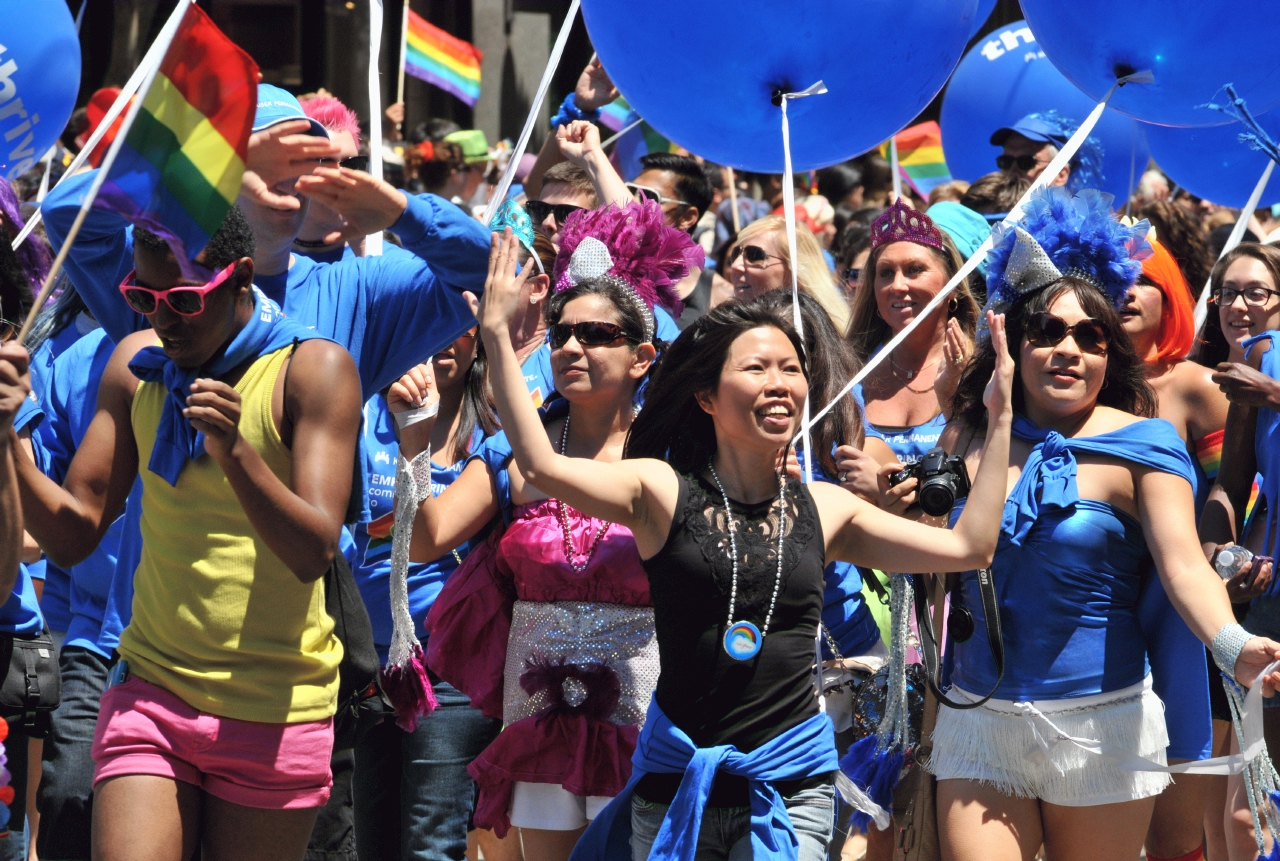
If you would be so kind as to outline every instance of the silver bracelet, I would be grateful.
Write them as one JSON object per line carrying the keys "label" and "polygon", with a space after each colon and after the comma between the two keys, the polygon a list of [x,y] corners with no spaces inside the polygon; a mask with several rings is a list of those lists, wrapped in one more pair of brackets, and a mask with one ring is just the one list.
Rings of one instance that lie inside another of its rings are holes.
{"label": "silver bracelet", "polygon": [[409,426],[437,415],[439,408],[439,399],[424,406],[409,411],[392,413],[398,429],[403,429]]}
{"label": "silver bracelet", "polygon": [[1234,681],[1236,675],[1235,667],[1239,657],[1247,642],[1254,637],[1239,624],[1233,622],[1223,626],[1215,636],[1210,646],[1210,650],[1216,664],[1223,673]]}

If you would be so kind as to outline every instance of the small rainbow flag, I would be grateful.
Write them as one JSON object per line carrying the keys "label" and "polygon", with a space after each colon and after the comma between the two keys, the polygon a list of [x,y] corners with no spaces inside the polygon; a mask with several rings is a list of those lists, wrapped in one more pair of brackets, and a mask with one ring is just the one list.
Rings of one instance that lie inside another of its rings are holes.
{"label": "small rainbow flag", "polygon": [[639,119],[639,114],[628,104],[624,98],[620,97],[600,109],[599,123],[612,131],[617,132]]}
{"label": "small rainbow flag", "polygon": [[198,255],[222,223],[239,194],[257,100],[258,68],[252,59],[221,32],[198,6],[190,4],[94,203],[116,211],[170,241],[180,262]]}
{"label": "small rainbow flag", "polygon": [[469,106],[474,106],[480,94],[482,52],[472,45],[432,25],[409,9],[404,62],[405,72],[451,93]]}
{"label": "small rainbow flag", "polygon": [[[903,177],[920,196],[927,199],[930,192],[936,187],[952,180],[943,154],[940,128],[937,122],[929,121],[904,129],[895,136],[898,149],[899,169]],[[882,156],[889,159],[888,142],[881,147]]]}

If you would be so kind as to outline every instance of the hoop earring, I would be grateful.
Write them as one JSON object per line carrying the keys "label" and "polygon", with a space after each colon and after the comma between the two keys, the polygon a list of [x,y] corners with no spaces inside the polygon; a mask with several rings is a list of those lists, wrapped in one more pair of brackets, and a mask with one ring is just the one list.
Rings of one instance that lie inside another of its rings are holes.
{"label": "hoop earring", "polygon": [[958,309],[958,300],[956,296],[952,295],[949,300],[948,306],[949,316],[954,316]]}
{"label": "hoop earring", "polygon": [[1101,390],[1105,390],[1109,385],[1109,378],[1104,377],[1104,382]]}

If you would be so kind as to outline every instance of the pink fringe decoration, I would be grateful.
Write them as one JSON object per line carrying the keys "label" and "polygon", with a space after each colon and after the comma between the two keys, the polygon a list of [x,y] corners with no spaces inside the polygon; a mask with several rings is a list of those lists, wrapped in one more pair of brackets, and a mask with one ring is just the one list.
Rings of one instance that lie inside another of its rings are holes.
{"label": "pink fringe decoration", "polygon": [[678,315],[683,305],[674,286],[694,268],[701,268],[705,262],[704,250],[692,241],[687,233],[664,225],[662,209],[657,203],[647,200],[644,204],[632,202],[621,208],[612,204],[602,209],[576,211],[569,216],[562,229],[561,244],[554,271],[557,292],[566,288],[567,281],[563,279],[574,251],[582,239],[589,236],[599,240],[607,247],[615,265],[608,273],[624,279],[649,306],[659,305],[668,311]]}
{"label": "pink fringe decoration", "polygon": [[438,706],[426,668],[425,658],[420,646],[415,644],[404,666],[388,665],[381,670],[381,682],[385,694],[395,710],[397,726],[409,734],[415,730],[418,719],[429,715]]}

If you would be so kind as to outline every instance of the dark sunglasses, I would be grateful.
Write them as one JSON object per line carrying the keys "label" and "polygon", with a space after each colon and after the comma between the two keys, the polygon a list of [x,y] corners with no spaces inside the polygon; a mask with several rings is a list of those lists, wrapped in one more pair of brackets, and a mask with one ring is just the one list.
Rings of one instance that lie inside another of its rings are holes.
{"label": "dark sunglasses", "polygon": [[525,203],[525,208],[535,225],[543,223],[549,215],[553,215],[557,225],[562,227],[571,213],[584,209],[583,207],[567,204],[551,204],[535,200],[530,200]]}
{"label": "dark sunglasses", "polygon": [[611,345],[622,339],[636,340],[628,337],[622,327],[613,323],[589,321],[572,324],[555,324],[550,327],[550,344],[553,349],[561,349],[572,335],[582,347],[598,347]]}
{"label": "dark sunglasses", "polygon": [[752,245],[738,245],[728,255],[728,265],[732,266],[741,255],[745,258],[746,263],[754,265],[763,265],[768,259],[782,260],[778,256],[768,254],[763,248]]}
{"label": "dark sunglasses", "polygon": [[1084,352],[1105,357],[1107,350],[1107,334],[1101,323],[1091,318],[1086,318],[1070,326],[1062,319],[1047,312],[1037,312],[1029,318],[1026,329],[1026,339],[1035,347],[1054,347],[1061,343],[1068,335],[1072,336],[1077,346]]}
{"label": "dark sunglasses", "polygon": [[[369,161],[369,155],[357,155],[337,162],[338,167],[367,172]],[[322,158],[318,160],[323,166],[329,166],[333,164],[335,160],[330,158]]]}
{"label": "dark sunglasses", "polygon": [[1004,154],[996,156],[996,163],[999,170],[1004,171],[1008,170],[1016,165],[1019,170],[1024,171],[1030,171],[1041,165],[1034,155],[1027,155],[1015,156]]}

